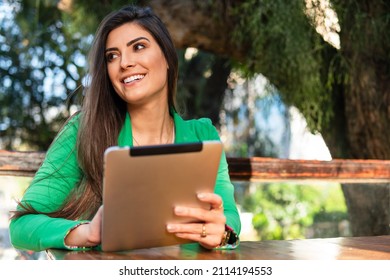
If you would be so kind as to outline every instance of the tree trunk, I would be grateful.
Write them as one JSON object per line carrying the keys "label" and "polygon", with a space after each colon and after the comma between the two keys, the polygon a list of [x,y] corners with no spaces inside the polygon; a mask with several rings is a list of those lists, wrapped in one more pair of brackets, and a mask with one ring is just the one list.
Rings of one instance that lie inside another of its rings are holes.
{"label": "tree trunk", "polygon": [[351,228],[353,235],[357,236],[386,235],[390,234],[389,226],[390,222],[390,184],[343,184],[342,187],[348,209]]}
{"label": "tree trunk", "polygon": [[[389,46],[383,43],[381,36],[377,31],[374,22],[390,12],[390,5],[380,1],[353,0],[353,5],[348,1],[343,2],[345,14],[340,14],[341,31],[340,36],[342,55],[349,66],[347,74],[349,78],[344,91],[345,127],[348,145],[348,153],[351,158],[376,159],[390,159],[390,97],[390,63],[388,59]],[[357,236],[390,234],[390,184],[355,184],[342,186],[348,208],[353,234]],[[364,13],[367,19],[363,21],[355,15]],[[384,31],[389,30],[389,23],[387,23]]]}
{"label": "tree trunk", "polygon": [[181,1],[173,0],[147,0],[141,2],[150,6],[161,19],[167,27],[171,35],[176,47],[180,49],[190,47],[195,47],[218,55],[227,56],[237,59],[241,59],[245,56],[245,52],[243,46],[232,44],[231,40],[231,33],[234,27],[234,21],[230,16],[230,11],[234,1],[234,5],[238,4],[242,0],[228,1],[230,0],[208,1],[182,0]]}

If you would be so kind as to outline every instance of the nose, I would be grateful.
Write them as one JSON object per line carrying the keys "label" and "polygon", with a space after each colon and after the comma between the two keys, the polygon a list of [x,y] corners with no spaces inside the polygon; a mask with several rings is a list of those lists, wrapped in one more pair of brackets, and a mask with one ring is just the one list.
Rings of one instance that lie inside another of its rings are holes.
{"label": "nose", "polygon": [[134,58],[135,57],[131,55],[126,53],[123,53],[121,56],[121,67],[122,69],[126,69],[132,67],[134,67],[136,63],[135,64]]}

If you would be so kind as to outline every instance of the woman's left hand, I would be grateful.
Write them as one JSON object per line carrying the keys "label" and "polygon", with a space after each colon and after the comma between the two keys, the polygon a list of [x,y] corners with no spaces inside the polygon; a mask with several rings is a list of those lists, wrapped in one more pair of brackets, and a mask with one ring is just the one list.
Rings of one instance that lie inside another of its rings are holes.
{"label": "woman's left hand", "polygon": [[220,245],[221,242],[224,235],[225,229],[226,218],[223,211],[223,203],[221,197],[213,193],[202,193],[197,195],[199,200],[210,204],[210,209],[195,208],[180,206],[175,207],[174,211],[177,216],[192,218],[201,221],[200,223],[188,223],[168,224],[167,227],[168,232],[175,233],[177,237],[194,241],[199,242],[199,244],[208,249],[212,249]]}

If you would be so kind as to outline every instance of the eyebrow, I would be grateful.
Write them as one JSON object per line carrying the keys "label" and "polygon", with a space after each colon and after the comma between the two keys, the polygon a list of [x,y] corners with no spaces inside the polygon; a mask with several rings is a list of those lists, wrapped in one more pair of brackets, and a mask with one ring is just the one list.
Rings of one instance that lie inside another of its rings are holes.
{"label": "eyebrow", "polygon": [[[150,41],[148,38],[144,37],[138,37],[132,40],[127,43],[126,44],[127,48],[128,47],[132,45],[138,41],[143,40],[147,40],[149,43]],[[113,48],[107,48],[105,51],[105,53],[110,51],[117,50],[119,49],[115,47]]]}
{"label": "eyebrow", "polygon": [[140,40],[144,40],[143,39],[148,41],[149,43],[150,41],[148,38],[144,37],[139,37],[137,38],[136,38],[130,41],[126,44],[127,47],[131,45]]}

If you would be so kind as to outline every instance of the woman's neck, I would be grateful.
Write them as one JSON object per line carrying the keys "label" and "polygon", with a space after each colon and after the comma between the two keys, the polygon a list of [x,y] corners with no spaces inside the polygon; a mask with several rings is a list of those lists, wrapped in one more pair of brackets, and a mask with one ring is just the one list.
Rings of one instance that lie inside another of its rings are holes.
{"label": "woman's neck", "polygon": [[155,107],[149,106],[150,107],[134,108],[129,108],[129,112],[131,121],[133,140],[133,145],[136,146],[152,145],[167,144],[174,142],[174,124],[173,119],[170,115],[168,106]]}

